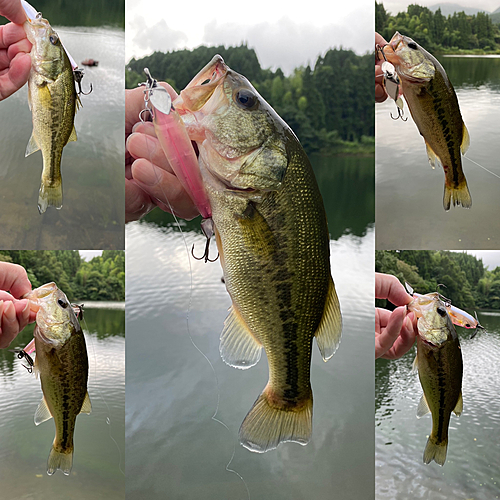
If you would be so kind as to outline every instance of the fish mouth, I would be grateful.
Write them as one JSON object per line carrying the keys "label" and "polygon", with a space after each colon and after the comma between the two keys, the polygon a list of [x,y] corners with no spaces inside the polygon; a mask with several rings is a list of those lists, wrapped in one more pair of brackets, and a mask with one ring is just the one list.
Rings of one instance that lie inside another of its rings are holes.
{"label": "fish mouth", "polygon": [[29,304],[30,310],[37,313],[42,305],[42,301],[51,294],[57,290],[57,286],[54,282],[50,282],[27,293],[22,297],[29,300]]}
{"label": "fish mouth", "polygon": [[180,94],[173,104],[175,109],[181,114],[198,111],[204,106],[225,78],[229,69],[220,55],[216,55],[191,81]]}

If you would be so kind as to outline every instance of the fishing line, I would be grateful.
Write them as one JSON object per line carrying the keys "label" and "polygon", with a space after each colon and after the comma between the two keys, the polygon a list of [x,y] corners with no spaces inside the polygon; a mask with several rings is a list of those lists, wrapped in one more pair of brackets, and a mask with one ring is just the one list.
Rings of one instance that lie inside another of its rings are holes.
{"label": "fishing line", "polygon": [[99,395],[99,396],[106,406],[107,410],[106,424],[108,425],[108,433],[109,437],[114,443],[118,451],[119,455],[119,469],[123,476],[126,476],[124,471],[122,469],[122,455],[121,450],[117,442],[111,434],[111,414],[110,409],[97,384],[97,361],[94,343],[87,323],[84,316],[81,321],[84,325],[84,327],[91,345],[94,358],[94,370],[95,388]]}
{"label": "fishing line", "polygon": [[476,165],[483,169],[494,176],[500,179],[500,176],[489,170],[483,166],[471,159],[466,156],[463,157],[467,159]]}
{"label": "fishing line", "polygon": [[[211,419],[221,425],[233,436],[233,434],[225,423],[216,417],[218,413],[220,404],[220,390],[218,377],[212,363],[205,353],[197,346],[192,336],[189,325],[189,318],[193,300],[193,273],[190,253],[185,234],[166,193],[162,187],[159,175],[152,160],[152,152],[146,139],[146,145],[149,157],[149,161],[153,170],[158,185],[166,201],[171,214],[180,233],[185,247],[189,268],[190,286],[188,304],[186,315],[186,328],[190,342],[194,347],[203,357],[209,365],[212,371],[216,385],[217,399],[216,407]],[[244,484],[247,494],[248,500],[250,500],[250,492],[247,484],[242,475],[235,470],[229,467],[234,458],[236,450],[236,444],[233,440],[233,449],[231,457],[225,467],[225,471],[235,474]],[[163,203],[164,204],[163,200],[157,200]],[[152,114],[150,110],[151,119]]]}

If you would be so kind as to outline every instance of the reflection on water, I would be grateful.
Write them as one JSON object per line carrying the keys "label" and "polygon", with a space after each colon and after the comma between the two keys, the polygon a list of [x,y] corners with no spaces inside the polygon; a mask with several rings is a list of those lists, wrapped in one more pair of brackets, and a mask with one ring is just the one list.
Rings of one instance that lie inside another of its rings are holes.
{"label": "reflection on water", "polygon": [[[391,119],[390,114],[395,112],[395,104],[391,101],[376,106],[376,213],[377,227],[376,244],[378,249],[410,248],[415,249],[462,249],[471,248],[492,249],[500,247],[500,219],[495,215],[500,207],[500,179],[480,168],[466,158],[472,159],[500,177],[500,144],[497,139],[498,121],[500,114],[500,60],[491,58],[442,58],[441,62],[448,72],[456,90],[463,118],[471,137],[471,146],[462,161],[473,202],[472,208],[452,207],[449,212],[445,212],[442,205],[444,185],[444,174],[442,168],[431,169],[428,162],[424,142],[411,118],[406,122]],[[405,103],[405,112],[409,117],[409,112]]]}
{"label": "reflection on water", "polygon": [[500,499],[500,484],[498,435],[500,422],[500,404],[498,397],[500,382],[500,314],[479,313],[479,321],[487,328],[471,340],[471,332],[457,327],[460,339],[464,364],[463,389],[464,411],[459,419],[453,413],[450,424],[448,454],[445,465],[441,467],[434,463],[427,465],[422,464],[423,451],[432,426],[430,415],[417,420],[416,409],[422,392],[417,374],[410,373],[415,350],[396,361],[376,360],[376,484],[377,498],[386,500],[408,498],[430,498],[438,500],[463,499]]}
{"label": "reflection on water", "polygon": [[32,131],[32,120],[27,101],[27,86],[0,103],[0,122],[9,125],[0,127],[0,224],[2,228],[1,249],[118,249],[124,247],[124,192],[123,169],[124,147],[123,139],[124,129],[124,32],[116,29],[72,27],[57,29],[66,47],[78,63],[89,57],[99,60],[99,67],[87,69],[82,83],[86,91],[92,82],[94,90],[89,96],[82,96],[83,106],[74,117],[78,140],[70,143],[64,148],[61,165],[63,181],[63,206],[61,210],[49,209],[42,216],[38,213],[37,204],[42,168],[42,159],[40,151],[24,158],[26,147]]}
{"label": "reflection on water", "polygon": [[[370,226],[353,230],[350,222],[334,229],[329,212],[330,233],[339,232],[343,235],[330,243],[332,271],[342,308],[344,324],[343,338],[338,351],[328,363],[323,362],[315,345],[313,351],[311,378],[314,394],[314,427],[312,441],[305,448],[291,442],[265,454],[251,453],[238,444],[237,435],[240,424],[267,381],[268,372],[265,354],[257,365],[249,370],[237,370],[224,364],[219,355],[219,338],[230,301],[221,278],[220,264],[198,262],[188,256],[191,245],[202,249],[204,237],[189,223],[182,223],[183,235],[171,224],[147,222],[134,223],[127,225],[127,473],[135,478],[127,483],[127,493],[132,498],[152,498],[166,495],[170,498],[247,499],[246,489],[238,477],[224,470],[234,450],[234,458],[230,466],[245,478],[252,498],[293,499],[330,499],[334,490],[342,491],[342,500],[356,500],[373,497],[373,271],[374,230]],[[217,386],[211,366],[191,343],[190,337],[212,363],[218,382]],[[228,426],[229,431],[211,418],[218,404],[217,417]],[[371,221],[373,214],[360,211],[358,216]],[[317,176],[327,178],[332,172],[324,172]],[[160,470],[169,472],[164,474],[150,474]],[[326,162],[322,168],[334,168]],[[362,237],[351,233],[360,230]],[[153,213],[148,219],[161,217]]]}
{"label": "reflection on water", "polygon": [[[124,395],[125,350],[124,337],[124,311],[93,309],[86,307],[84,327],[89,361],[89,382],[88,389],[92,403],[92,414],[78,416],[75,432],[75,449],[73,470],[68,478],[59,471],[52,477],[46,475],[46,462],[54,436],[54,425],[52,419],[36,427],[33,421],[34,414],[42,395],[39,382],[33,374],[29,374],[14,354],[5,349],[0,350],[0,429],[0,479],[2,486],[2,498],[20,499],[53,500],[104,498],[120,500],[124,498],[124,477],[120,469],[124,470]],[[33,325],[29,325],[15,340],[11,347],[23,347],[32,339]]]}

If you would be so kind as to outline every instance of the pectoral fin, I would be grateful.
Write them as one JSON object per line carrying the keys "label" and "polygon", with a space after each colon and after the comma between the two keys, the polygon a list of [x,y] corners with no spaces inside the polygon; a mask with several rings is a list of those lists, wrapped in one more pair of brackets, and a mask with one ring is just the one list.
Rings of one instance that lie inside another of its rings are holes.
{"label": "pectoral fin", "polygon": [[337,349],[341,339],[342,325],[342,320],[340,307],[333,280],[330,278],[329,288],[324,311],[322,319],[315,335],[317,343],[324,361],[328,361],[333,355]]}
{"label": "pectoral fin", "polygon": [[26,149],[25,156],[26,157],[39,150],[40,150],[40,147],[37,142],[33,134],[34,133],[32,133]]}
{"label": "pectoral fin", "polygon": [[262,345],[250,331],[241,316],[235,308],[231,306],[229,314],[225,321],[223,330],[220,339],[220,354],[225,363],[233,367],[241,369],[245,369],[249,368],[257,363],[261,356]]}
{"label": "pectoral fin", "polygon": [[462,393],[461,391],[456,405],[453,411],[458,417],[460,416],[463,410],[463,402]]}
{"label": "pectoral fin", "polygon": [[83,401],[82,407],[79,413],[81,413],[90,414],[92,410],[91,403],[88,392],[87,392],[85,396],[84,403]]}
{"label": "pectoral fin", "polygon": [[48,420],[53,417],[52,416],[44,398],[43,397],[35,413],[34,421],[35,425],[38,425]]}

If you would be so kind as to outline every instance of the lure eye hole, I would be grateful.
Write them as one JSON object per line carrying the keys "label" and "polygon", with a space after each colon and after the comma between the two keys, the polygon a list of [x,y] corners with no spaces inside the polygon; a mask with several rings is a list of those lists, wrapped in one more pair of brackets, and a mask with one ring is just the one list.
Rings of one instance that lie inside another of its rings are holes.
{"label": "lure eye hole", "polygon": [[61,299],[58,299],[58,303],[63,309],[67,308],[68,304]]}
{"label": "lure eye hole", "polygon": [[59,39],[57,35],[55,34],[54,34],[50,36],[49,39],[52,44],[55,45],[58,43]]}
{"label": "lure eye hole", "polygon": [[408,47],[414,50],[417,50],[417,45],[414,41],[408,43]]}
{"label": "lure eye hole", "polygon": [[209,83],[210,83],[211,80],[209,79],[207,79],[201,83],[201,85],[205,85]]}
{"label": "lure eye hole", "polygon": [[257,96],[251,91],[247,89],[241,89],[235,93],[234,98],[235,102],[241,107],[245,109],[250,109],[254,107],[257,102]]}
{"label": "lure eye hole", "polygon": [[465,326],[468,328],[471,328],[471,326],[468,322]]}
{"label": "lure eye hole", "polygon": [[440,306],[437,309],[438,314],[443,317],[445,317],[446,313],[446,309],[444,307]]}

